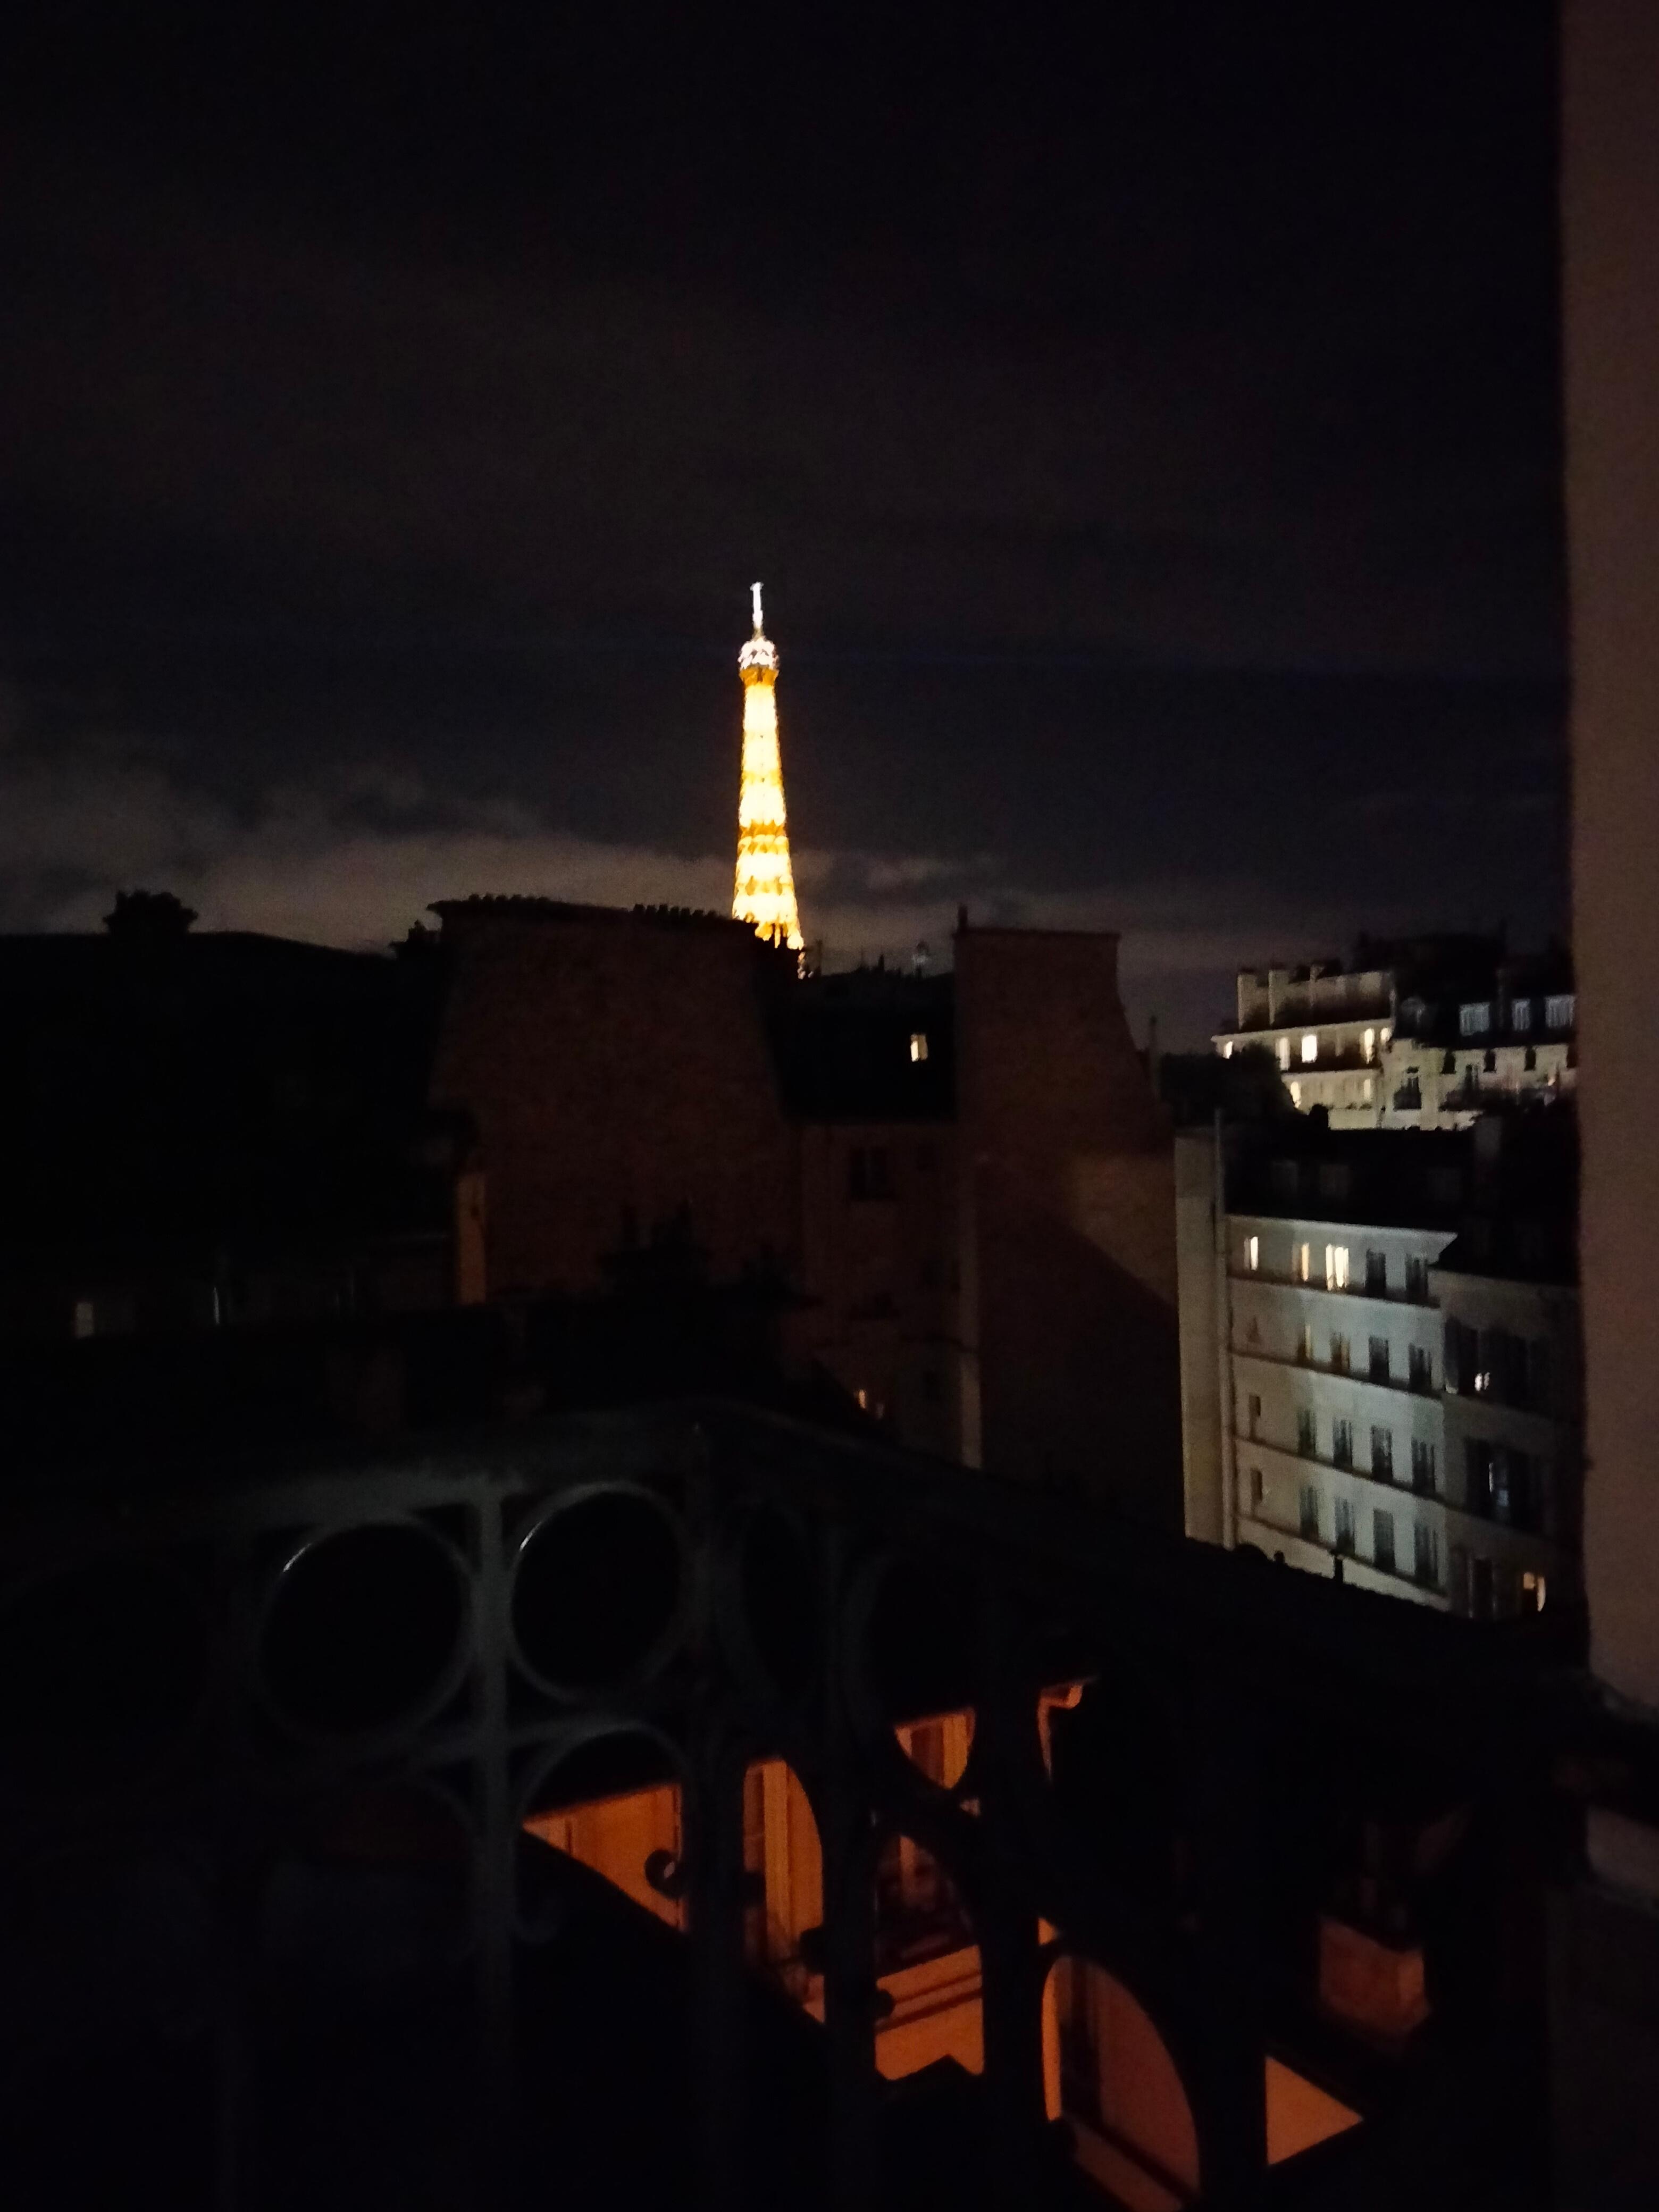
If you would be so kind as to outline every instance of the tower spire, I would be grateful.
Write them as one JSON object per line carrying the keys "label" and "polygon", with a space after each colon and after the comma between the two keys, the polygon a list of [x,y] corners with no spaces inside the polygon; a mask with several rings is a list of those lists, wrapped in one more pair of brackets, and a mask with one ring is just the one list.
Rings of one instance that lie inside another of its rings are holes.
{"label": "tower spire", "polygon": [[775,689],[779,665],[776,648],[763,632],[761,583],[751,586],[754,631],[739,654],[739,672],[744,689],[744,729],[738,848],[732,910],[733,918],[751,923],[760,936],[798,951],[803,948],[790,858],[779,744]]}

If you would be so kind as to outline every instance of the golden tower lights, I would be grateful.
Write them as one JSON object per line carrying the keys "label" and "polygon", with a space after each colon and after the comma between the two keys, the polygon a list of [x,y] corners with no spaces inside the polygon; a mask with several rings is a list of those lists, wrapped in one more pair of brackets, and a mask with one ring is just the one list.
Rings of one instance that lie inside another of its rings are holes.
{"label": "golden tower lights", "polygon": [[732,917],[752,924],[761,936],[799,952],[803,947],[790,857],[780,753],[775,689],[779,664],[776,649],[762,630],[762,584],[752,585],[754,629],[738,659],[744,688],[744,736]]}

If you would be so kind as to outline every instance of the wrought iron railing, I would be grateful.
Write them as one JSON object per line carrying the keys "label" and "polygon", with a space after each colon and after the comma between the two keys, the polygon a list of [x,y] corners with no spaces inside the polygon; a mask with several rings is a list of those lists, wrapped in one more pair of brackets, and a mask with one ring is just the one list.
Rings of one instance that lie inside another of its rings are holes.
{"label": "wrought iron railing", "polygon": [[[919,2141],[967,2139],[987,2203],[1073,2202],[1044,2037],[1047,1978],[1061,1957],[1103,1969],[1153,2027],[1185,2094],[1204,2204],[1255,2203],[1270,2185],[1263,2064],[1288,2042],[1327,2073],[1376,2065],[1322,2010],[1313,1936],[1371,1828],[1408,1837],[1458,1814],[1484,1862],[1459,1897],[1509,1898],[1534,1818],[1559,1662],[1536,1640],[1475,1630],[1243,1558],[1166,1540],[966,1471],[714,1405],[522,1425],[362,1456],[210,1466],[172,1484],[16,1486],[5,1504],[0,1613],[0,1771],[5,1841],[0,1920],[9,2166],[98,2151],[52,2136],[56,2115],[132,2109],[139,2154],[167,2163],[169,2202],[239,2208],[393,2200],[403,2169],[455,2173],[428,2201],[489,2206],[565,2201],[559,2169],[653,2174],[710,2203],[872,2203]],[[979,1955],[982,2069],[976,2080],[887,2081],[875,2063],[891,1931],[878,1924],[884,1850],[898,1835],[929,1856]],[[810,1801],[822,1857],[823,1922],[801,1948],[822,1996],[821,2026],[754,1973],[757,1875],[744,1855],[744,1779],[761,1759],[786,1760]],[[626,1799],[662,1815],[632,1902],[526,1828]],[[1429,1942],[1431,1998],[1445,2018],[1482,2018],[1467,1917],[1440,1987],[1430,1935],[1444,1900],[1406,1846],[1385,1880],[1389,1942]],[[903,1753],[895,1722],[966,1708],[975,1717],[967,1766],[946,1787]],[[1086,1679],[1080,1702],[1038,1716],[1045,1687]],[[349,2126],[331,2086],[351,2076]]]}

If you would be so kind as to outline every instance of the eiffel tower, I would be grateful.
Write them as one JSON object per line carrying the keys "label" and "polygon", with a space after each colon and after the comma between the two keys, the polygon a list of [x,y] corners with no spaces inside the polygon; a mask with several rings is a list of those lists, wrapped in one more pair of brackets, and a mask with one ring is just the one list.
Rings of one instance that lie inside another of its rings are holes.
{"label": "eiffel tower", "polygon": [[744,688],[744,737],[738,817],[738,835],[732,917],[751,923],[761,936],[799,952],[803,947],[790,857],[779,744],[775,689],[779,665],[776,648],[763,632],[761,583],[752,585],[754,629],[738,659]]}

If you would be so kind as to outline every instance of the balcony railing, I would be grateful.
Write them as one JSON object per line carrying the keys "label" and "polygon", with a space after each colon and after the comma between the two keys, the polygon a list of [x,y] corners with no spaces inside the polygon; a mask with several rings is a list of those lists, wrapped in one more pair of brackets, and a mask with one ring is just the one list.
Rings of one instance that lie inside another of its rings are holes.
{"label": "balcony railing", "polygon": [[[1468,1823],[1468,1852],[1509,1848],[1517,1747],[1534,1744],[1556,1664],[1546,1643],[1482,1647],[1413,1607],[1369,1608],[1322,1582],[1137,1528],[1010,1483],[716,1405],[511,1426],[350,1458],[173,1467],[161,1479],[19,1485],[0,1505],[0,1772],[9,2133],[52,2144],[66,2203],[77,2159],[167,2172],[170,2205],[295,2209],[349,2185],[360,2200],[521,2204],[520,2174],[646,2201],[867,2206],[898,2173],[925,2171],[958,2202],[1074,2203],[1045,2094],[1044,1989],[1057,1961],[1083,1961],[1126,1994],[1184,2100],[1206,2207],[1265,2202],[1267,2057],[1297,2021],[1343,2067],[1310,1975],[1316,1923],[1354,1868],[1306,1847],[1398,1815],[1402,1771],[1505,1813]],[[978,2063],[907,2083],[876,2063],[885,1993],[878,1909],[896,1835],[937,1869],[904,1909],[948,1895],[981,1961]],[[769,1760],[795,1776],[821,1849],[817,1927],[802,1930],[795,1980],[822,2020],[756,1977],[745,1777]],[[1413,2077],[1377,2105],[1374,2052],[1352,2043],[1352,2090],[1382,2133],[1477,2119]],[[1449,1875],[1403,1873],[1386,1910],[1437,1928],[1443,1878],[1523,1926],[1503,1881],[1456,1862]],[[936,1778],[899,1747],[898,1722],[963,1710],[974,1716],[965,1768]],[[576,1861],[573,1821],[638,1819],[637,1860],[623,1890]],[[1480,2152],[1518,2192],[1540,2155],[1525,2113]],[[1090,1682],[1070,1709],[1045,1705],[1046,1685]],[[1491,2015],[1474,2004],[1456,2030],[1466,2045]]]}

